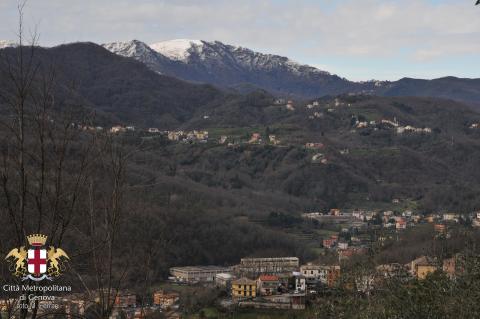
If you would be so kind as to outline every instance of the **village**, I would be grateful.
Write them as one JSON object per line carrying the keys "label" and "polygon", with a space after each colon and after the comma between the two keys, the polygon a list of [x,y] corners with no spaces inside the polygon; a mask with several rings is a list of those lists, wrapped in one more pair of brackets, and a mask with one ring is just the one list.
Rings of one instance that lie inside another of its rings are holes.
{"label": "village", "polygon": [[[390,211],[379,212],[362,210],[345,211],[338,209],[332,209],[326,213],[314,212],[301,214],[305,220],[340,225],[341,231],[322,240],[322,245],[327,254],[334,254],[336,258],[327,262],[312,262],[302,263],[299,257],[285,257],[241,258],[238,264],[229,266],[217,265],[204,265],[176,266],[170,268],[170,275],[162,288],[140,295],[128,290],[120,290],[112,293],[112,319],[123,318],[135,319],[145,318],[154,313],[162,313],[167,318],[182,318],[182,287],[195,287],[202,290],[215,290],[219,297],[215,304],[226,311],[235,311],[239,309],[267,309],[300,311],[305,309],[319,298],[333,291],[340,289],[368,295],[380,288],[385,280],[398,280],[405,283],[411,280],[425,280],[430,274],[440,271],[453,280],[463,270],[463,256],[459,254],[443,259],[433,256],[421,255],[405,264],[391,263],[376,265],[374,272],[345,273],[344,269],[352,257],[370,254],[375,245],[381,245],[390,240],[398,240],[400,234],[408,228],[423,224],[433,226],[436,237],[448,240],[450,229],[470,218],[472,227],[480,227],[480,212],[471,213],[467,216],[452,213],[421,215],[408,210],[401,213]],[[104,296],[101,290],[88,294],[75,293],[40,302],[39,313],[46,313],[53,308],[69,314],[85,315]],[[6,311],[17,301],[11,300],[0,300],[0,311]],[[41,303],[54,304],[47,307],[41,307]]]}
{"label": "village", "polygon": [[[421,256],[404,265],[396,263],[377,266],[375,273],[348,279],[342,276],[341,264],[321,264],[313,263],[301,264],[298,257],[242,258],[239,264],[231,267],[215,266],[193,266],[171,267],[169,280],[173,287],[187,285],[211,289],[223,290],[229,296],[218,300],[218,305],[226,309],[248,309],[305,310],[307,303],[313,302],[324,294],[342,287],[366,294],[372,293],[383,280],[395,278],[402,281],[415,279],[422,280],[435,271],[442,271],[450,278],[454,279],[458,271],[458,262],[462,256],[458,255],[448,259],[440,260],[427,256]],[[110,319],[124,318],[135,319],[145,318],[154,313],[163,313],[166,318],[182,318],[181,293],[162,289],[153,292],[150,297],[151,303],[141,302],[136,294],[125,289],[115,294],[112,300],[113,309]],[[39,314],[48,314],[50,309],[67,314],[86,315],[96,303],[100,302],[100,293],[92,299],[86,294],[74,293],[67,296],[56,297],[54,301],[40,301],[39,306]],[[6,312],[9,306],[14,305],[16,300],[0,300],[0,310]],[[48,308],[43,304],[49,304]]]}
{"label": "village", "polygon": [[[282,148],[292,146],[299,146],[309,151],[309,156],[311,164],[328,164],[333,161],[335,157],[324,143],[306,138],[294,138],[284,134],[276,135],[262,129],[257,131],[253,128],[247,128],[242,135],[214,134],[209,134],[209,130],[205,129],[189,130],[163,130],[157,127],[141,128],[130,125],[116,125],[109,128],[105,128],[100,126],[82,125],[71,123],[80,130],[94,132],[105,132],[113,135],[134,134],[145,139],[163,138],[171,143],[186,144],[215,144],[228,147],[237,147],[244,145],[278,147]],[[367,120],[361,116],[351,115],[349,132],[354,134],[363,130],[385,130],[399,136],[410,133],[423,135],[432,133],[432,129],[428,127],[415,127],[411,125],[401,125],[396,118],[391,119],[383,118],[379,120]],[[331,113],[338,109],[352,107],[351,103],[342,102],[338,97],[331,102],[314,101],[303,106],[309,119],[321,119],[325,117],[323,110]],[[277,99],[273,102],[273,106],[292,112],[296,111],[297,107],[294,101],[285,99]],[[351,151],[347,148],[339,150],[332,151],[341,155],[348,155]],[[468,128],[473,129],[478,128],[478,123],[474,123]],[[203,119],[208,121],[211,117],[204,114]]]}
{"label": "village", "polygon": [[[345,289],[367,295],[379,288],[384,280],[397,279],[403,282],[426,279],[428,275],[438,271],[453,279],[457,276],[463,256],[458,254],[452,257],[441,259],[432,255],[419,255],[407,263],[388,263],[376,265],[374,272],[350,276],[344,269],[353,258],[367,255],[391,242],[398,242],[405,231],[424,225],[429,225],[433,228],[436,238],[449,241],[451,230],[460,225],[480,229],[480,212],[461,214],[453,212],[440,212],[433,214],[424,214],[411,209],[342,209],[334,208],[327,211],[309,211],[298,213],[303,221],[328,230],[324,235],[314,238],[320,242],[321,255],[315,261],[303,262],[300,257],[268,256],[260,258],[244,257],[235,265],[182,265],[171,267],[165,286],[142,294],[127,290],[118,290],[112,298],[113,309],[110,318],[145,318],[154,313],[161,313],[168,318],[181,318],[183,313],[181,288],[186,286],[215,290],[220,297],[214,304],[225,311],[234,311],[238,309],[268,309],[301,311],[306,309],[319,298],[338,289]],[[254,128],[240,137],[221,133],[211,134],[208,129],[186,130],[164,130],[155,127],[141,128],[130,125],[117,125],[107,128],[96,126],[71,124],[82,131],[104,132],[113,136],[135,134],[145,139],[161,138],[172,144],[186,145],[203,144],[236,147],[242,145],[278,147],[297,146],[306,150],[311,163],[327,165],[333,160],[332,150],[322,138],[292,142],[282,136]],[[399,123],[396,117],[370,121],[360,116],[351,115],[348,133],[356,133],[363,130],[387,130],[397,135],[404,135],[409,133],[425,135],[432,134],[433,130],[425,126],[419,127]],[[101,298],[102,290],[88,294],[74,293],[67,296],[57,297],[53,303],[67,314],[85,315]],[[348,108],[352,105],[337,98],[331,103],[314,102],[304,105],[309,119],[325,118],[325,112],[331,113],[340,108]],[[292,100],[278,99],[273,104],[294,113],[298,108]],[[0,311],[6,312],[15,300],[0,300]],[[478,123],[468,123],[466,127],[472,130],[480,128]],[[399,206],[403,200],[395,197],[390,204]],[[335,150],[342,155],[349,154],[350,149]],[[48,312],[46,307],[38,310]],[[204,119],[208,120],[209,116],[205,114]]]}

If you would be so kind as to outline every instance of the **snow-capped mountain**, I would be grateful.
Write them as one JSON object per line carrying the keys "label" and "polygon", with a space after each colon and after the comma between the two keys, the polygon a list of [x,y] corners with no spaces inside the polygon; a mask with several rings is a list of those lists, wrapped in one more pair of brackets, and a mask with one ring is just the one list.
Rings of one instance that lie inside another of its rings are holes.
{"label": "snow-capped mountain", "polygon": [[0,40],[0,49],[6,48],[9,47],[15,47],[17,45],[14,41],[6,40]]}
{"label": "snow-capped mountain", "polygon": [[160,54],[151,48],[146,44],[140,41],[136,40],[125,42],[114,42],[101,45],[110,51],[119,55],[133,58],[145,64],[151,69],[163,74],[162,70],[168,65],[172,62],[170,59]]}
{"label": "snow-capped mountain", "polygon": [[112,52],[116,53],[123,56],[133,57],[139,59],[154,60],[157,56],[156,52],[149,47],[149,46],[142,42],[137,40],[133,40],[128,42],[114,42],[102,45],[107,49]]}
{"label": "snow-capped mountain", "polygon": [[218,41],[211,42],[207,41],[182,39],[155,43],[151,45],[135,40],[127,42],[116,42],[102,45],[115,54],[133,58],[144,63],[151,69],[159,73],[189,81],[213,84],[219,87],[232,88],[243,91],[249,91],[257,89],[264,89],[272,93],[312,98],[327,95],[334,95],[353,92],[389,96],[432,96],[455,99],[463,101],[478,103],[480,79],[461,79],[450,77],[431,80],[419,80],[406,78],[396,81],[379,81],[353,82],[314,67],[297,63],[285,57],[276,55],[259,53],[243,47],[228,45]]}
{"label": "snow-capped mountain", "polygon": [[188,63],[196,58],[202,61],[219,64],[228,62],[239,65],[250,70],[265,69],[271,70],[277,68],[285,68],[295,73],[300,74],[307,72],[329,74],[329,73],[307,65],[302,65],[282,56],[258,53],[246,48],[236,46],[226,45],[218,41],[210,42],[200,40],[179,39],[155,43],[150,45],[153,50],[171,59]]}
{"label": "snow-capped mountain", "polygon": [[356,89],[356,84],[347,80],[314,67],[297,63],[285,57],[276,55],[259,53],[243,47],[228,45],[218,41],[213,42],[198,40],[180,39],[155,43],[149,46],[142,42],[138,41],[108,43],[103,46],[112,52],[124,56],[131,57],[146,64],[153,70],[160,73],[177,77],[185,80],[208,83],[223,87],[238,87],[247,85],[268,90],[272,92],[305,96],[314,96],[343,93]]}
{"label": "snow-capped mountain", "polygon": [[173,60],[181,61],[186,62],[192,50],[193,51],[201,52],[203,46],[203,42],[199,40],[179,39],[175,39],[177,40],[166,41],[155,43],[150,45],[151,48],[157,52]]}

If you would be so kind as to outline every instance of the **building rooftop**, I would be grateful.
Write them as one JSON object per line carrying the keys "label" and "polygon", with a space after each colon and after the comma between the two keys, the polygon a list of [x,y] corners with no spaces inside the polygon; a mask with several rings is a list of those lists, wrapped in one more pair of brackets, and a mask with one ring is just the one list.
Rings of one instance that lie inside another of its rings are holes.
{"label": "building rooftop", "polygon": [[250,262],[254,261],[259,262],[267,262],[286,261],[299,261],[299,258],[297,257],[274,257],[272,258],[241,258],[241,262]]}
{"label": "building rooftop", "polygon": [[261,275],[259,278],[259,280],[264,281],[278,281],[279,279],[279,277],[274,275]]}
{"label": "building rooftop", "polygon": [[256,281],[254,280],[252,280],[244,277],[237,280],[235,280],[231,283],[238,285],[239,284],[243,285],[256,284]]}
{"label": "building rooftop", "polygon": [[212,265],[208,265],[206,266],[188,266],[176,267],[172,267],[171,270],[180,271],[192,271],[190,272],[199,271],[199,272],[203,271],[207,272],[208,271],[223,271],[228,270],[231,268],[229,267],[218,266]]}

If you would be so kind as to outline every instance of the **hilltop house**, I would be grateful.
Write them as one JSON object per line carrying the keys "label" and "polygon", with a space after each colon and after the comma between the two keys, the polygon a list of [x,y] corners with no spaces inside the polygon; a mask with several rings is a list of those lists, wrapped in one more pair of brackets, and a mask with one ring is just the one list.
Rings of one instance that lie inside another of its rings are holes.
{"label": "hilltop house", "polygon": [[113,134],[120,133],[126,132],[126,128],[122,126],[121,126],[117,125],[119,126],[114,126],[110,128],[110,133],[115,133]]}
{"label": "hilltop house", "polygon": [[247,142],[251,144],[257,143],[260,143],[261,141],[261,137],[260,133],[253,133],[249,141]]}
{"label": "hilltop house", "polygon": [[227,141],[228,137],[229,136],[223,135],[221,135],[219,140],[219,144],[223,144]]}
{"label": "hilltop house", "polygon": [[323,143],[315,142],[308,142],[310,143],[306,143],[305,146],[306,149],[311,149],[313,150],[320,149],[324,148],[324,144]]}
{"label": "hilltop house", "polygon": [[271,144],[276,145],[280,144],[280,140],[277,139],[275,135],[269,135],[268,138],[269,136],[269,140]]}
{"label": "hilltop house", "polygon": [[287,110],[292,111],[296,110],[295,109],[293,102],[294,101],[289,100],[291,101],[288,101],[286,106]]}

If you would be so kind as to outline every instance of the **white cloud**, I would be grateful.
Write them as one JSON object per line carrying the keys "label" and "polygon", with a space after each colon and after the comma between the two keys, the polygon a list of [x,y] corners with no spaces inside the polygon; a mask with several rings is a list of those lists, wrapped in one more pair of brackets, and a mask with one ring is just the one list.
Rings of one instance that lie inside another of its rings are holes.
{"label": "white cloud", "polygon": [[[67,0],[29,1],[28,17],[40,22],[41,42],[50,45],[65,42],[90,40],[99,43],[120,40],[138,39],[149,43],[176,38],[215,40],[292,57],[297,60],[301,57],[307,57],[320,63],[332,63],[321,60],[332,56],[345,59],[374,58],[410,61],[432,62],[438,59],[452,58],[466,54],[480,54],[480,9],[468,1],[451,0],[434,4],[433,0],[345,0],[341,1],[321,0],[245,0],[241,1],[219,0],[85,0],[81,1]],[[0,13],[0,38],[10,39],[15,16],[10,10],[15,6],[6,6]]]}

